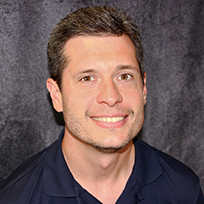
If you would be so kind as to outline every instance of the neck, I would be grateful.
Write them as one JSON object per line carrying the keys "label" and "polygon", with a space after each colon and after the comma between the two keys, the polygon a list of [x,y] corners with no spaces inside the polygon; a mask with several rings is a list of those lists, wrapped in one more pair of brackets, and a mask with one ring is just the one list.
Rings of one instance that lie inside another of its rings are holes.
{"label": "neck", "polygon": [[[115,202],[122,192],[131,174],[135,159],[135,152],[134,145],[132,141],[125,147],[121,149],[114,153],[108,153],[102,152],[91,146],[78,140],[74,137],[66,134],[65,135],[62,142],[62,149],[64,156],[66,162],[72,174],[77,182],[94,196],[104,203]],[[100,192],[100,194],[97,193]]]}

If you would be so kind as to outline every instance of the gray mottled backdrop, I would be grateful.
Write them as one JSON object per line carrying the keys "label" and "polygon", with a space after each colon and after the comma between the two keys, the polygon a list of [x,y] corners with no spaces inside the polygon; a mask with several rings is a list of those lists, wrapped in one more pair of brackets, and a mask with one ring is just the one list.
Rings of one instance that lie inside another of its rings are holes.
{"label": "gray mottled backdrop", "polygon": [[202,0],[125,0],[29,0],[0,0],[0,127],[0,180],[9,175],[19,164],[32,155],[46,147],[55,140],[63,127],[60,120],[60,115],[54,112],[46,89],[45,82],[49,75],[47,67],[46,48],[49,36],[56,23],[69,12],[88,5],[98,5],[102,4],[113,5],[128,11],[137,23],[141,32],[144,47],[145,67],[147,73],[148,101],[146,107],[146,120],[142,132],[142,139],[157,148],[171,155],[191,167],[201,179],[201,184],[204,190],[204,88],[204,8]]}

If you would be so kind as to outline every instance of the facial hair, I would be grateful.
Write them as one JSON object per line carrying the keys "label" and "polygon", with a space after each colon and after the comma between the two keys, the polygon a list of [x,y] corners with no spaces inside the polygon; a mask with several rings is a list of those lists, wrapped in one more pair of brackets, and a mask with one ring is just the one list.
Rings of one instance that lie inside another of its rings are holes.
{"label": "facial hair", "polygon": [[[139,110],[138,111],[134,121],[131,126],[124,140],[117,146],[107,146],[103,144],[103,140],[99,141],[95,140],[91,135],[91,130],[86,128],[84,124],[79,119],[76,113],[74,113],[65,103],[63,106],[63,112],[65,124],[65,127],[68,131],[70,135],[81,142],[91,146],[92,147],[101,152],[109,154],[114,153],[118,151],[128,145],[141,129],[144,121],[144,107],[143,107]],[[110,129],[110,136],[115,133],[115,129]],[[133,110],[132,112],[133,116],[135,114]]]}

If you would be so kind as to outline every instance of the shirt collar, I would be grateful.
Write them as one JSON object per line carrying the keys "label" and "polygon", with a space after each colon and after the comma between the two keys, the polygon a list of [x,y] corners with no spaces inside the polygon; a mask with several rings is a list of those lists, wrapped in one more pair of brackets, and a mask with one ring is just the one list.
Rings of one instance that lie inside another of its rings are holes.
{"label": "shirt collar", "polygon": [[125,202],[130,203],[137,203],[144,199],[142,193],[142,187],[152,183],[154,181],[161,175],[161,168],[157,158],[152,148],[144,142],[140,140],[136,140],[135,143],[135,150],[136,154],[135,159],[135,165],[134,165],[132,173],[126,185],[126,187],[123,193],[119,199],[123,204]]}
{"label": "shirt collar", "polygon": [[44,171],[45,186],[46,192],[48,195],[60,197],[76,197],[76,193],[74,189],[74,179],[71,173],[68,168],[66,163],[64,159],[61,147],[61,143],[64,135],[64,130],[63,130],[60,135],[58,140],[54,143],[51,146],[48,150],[47,156],[45,160]]}
{"label": "shirt collar", "polygon": [[[44,171],[44,175],[46,192],[48,195],[60,197],[77,197],[75,189],[74,179],[71,173],[68,168],[66,163],[64,159],[61,147],[61,143],[64,135],[64,129],[60,135],[58,140],[54,143],[48,148],[48,152],[45,160]],[[154,152],[152,148],[144,142],[138,139],[135,143],[136,156],[135,161],[135,165],[132,173],[131,178],[134,183],[135,188],[135,192],[140,200],[142,199],[141,190],[142,187],[149,184],[158,178],[162,174],[161,171],[160,165]]]}
{"label": "shirt collar", "polygon": [[146,185],[151,183],[159,177],[162,173],[160,165],[156,155],[152,147],[151,147],[147,144],[141,140],[137,140],[135,143],[136,154],[135,172],[136,179],[138,183],[139,186],[142,187]]}

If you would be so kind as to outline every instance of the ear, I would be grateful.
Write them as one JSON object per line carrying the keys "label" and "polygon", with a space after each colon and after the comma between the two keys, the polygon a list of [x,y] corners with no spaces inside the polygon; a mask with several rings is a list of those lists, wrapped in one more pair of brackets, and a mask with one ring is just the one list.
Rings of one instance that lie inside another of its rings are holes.
{"label": "ear", "polygon": [[51,78],[48,78],[46,82],[46,85],[48,90],[50,94],[51,100],[52,98],[52,103],[54,108],[57,112],[61,112],[63,111],[62,104],[62,95],[58,85],[56,81]]}
{"label": "ear", "polygon": [[146,103],[147,92],[146,81],[146,73],[144,73],[144,78],[143,79],[144,83],[143,88],[144,102],[145,105]]}

